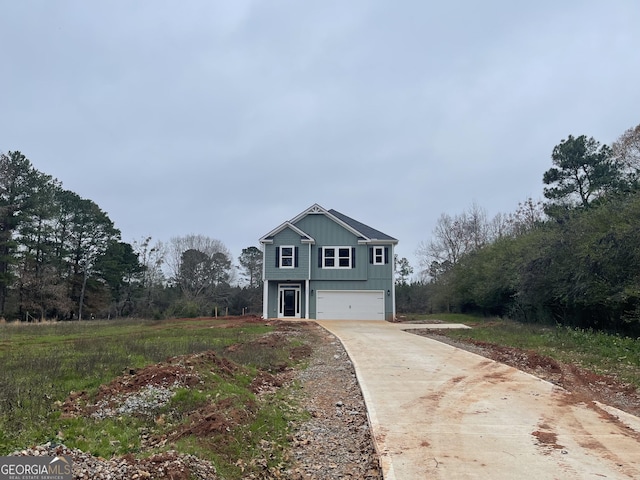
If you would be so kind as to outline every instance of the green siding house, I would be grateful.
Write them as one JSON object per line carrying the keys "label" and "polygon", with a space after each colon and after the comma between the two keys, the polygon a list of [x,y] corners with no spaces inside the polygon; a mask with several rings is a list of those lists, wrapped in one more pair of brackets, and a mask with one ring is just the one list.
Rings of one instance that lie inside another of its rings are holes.
{"label": "green siding house", "polygon": [[394,256],[394,246],[398,243],[396,239],[334,210],[326,210],[317,203],[290,220],[285,222],[262,237],[264,294],[263,305],[263,318],[348,319],[377,320],[391,320],[395,319]]}

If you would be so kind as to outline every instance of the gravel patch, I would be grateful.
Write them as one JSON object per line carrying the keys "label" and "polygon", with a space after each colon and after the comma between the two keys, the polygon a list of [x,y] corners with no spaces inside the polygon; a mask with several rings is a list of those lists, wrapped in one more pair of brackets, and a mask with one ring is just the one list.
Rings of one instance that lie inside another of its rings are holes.
{"label": "gravel patch", "polygon": [[316,324],[309,324],[308,329],[315,338],[314,351],[311,358],[309,367],[299,373],[297,379],[302,384],[301,403],[311,416],[309,420],[297,426],[294,433],[292,458],[293,464],[286,477],[295,480],[309,479],[320,480],[345,479],[383,479],[371,434],[366,408],[353,366],[339,339]]}
{"label": "gravel patch", "polygon": [[47,444],[15,452],[11,455],[18,456],[71,456],[73,463],[73,480],[125,480],[148,479],[197,480],[214,480],[218,478],[215,467],[211,463],[191,455],[187,455],[172,451],[165,452],[143,459],[136,459],[129,455],[106,460],[89,454],[77,449],[70,449],[63,445],[58,445],[47,443]]}

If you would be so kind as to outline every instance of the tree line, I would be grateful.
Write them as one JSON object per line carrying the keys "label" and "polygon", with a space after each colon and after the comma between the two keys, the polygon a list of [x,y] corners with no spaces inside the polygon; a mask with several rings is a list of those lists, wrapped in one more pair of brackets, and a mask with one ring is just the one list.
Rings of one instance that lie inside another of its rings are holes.
{"label": "tree line", "polygon": [[[486,211],[475,203],[457,215],[441,214],[430,240],[419,245],[420,280],[408,283],[413,271],[406,258],[395,259],[397,312],[466,312],[505,316],[528,322],[544,322],[640,334],[640,125],[625,132],[609,147],[590,137],[570,135],[551,150],[552,167],[542,174],[545,201],[524,200],[515,212],[488,218]],[[0,318],[25,320],[107,318],[130,316],[151,317],[260,313],[262,301],[262,252],[256,247],[246,247],[235,265],[230,252],[221,241],[200,235],[173,237],[167,244],[147,238],[129,243],[122,241],[120,232],[98,204],[63,188],[61,182],[37,170],[21,152],[0,153]]]}
{"label": "tree line", "polygon": [[569,136],[552,149],[552,166],[542,175],[544,200],[538,202],[528,199],[512,214],[499,214],[489,220],[485,211],[476,205],[457,215],[442,214],[438,220],[431,240],[420,245],[418,252],[421,263],[422,281],[398,285],[397,294],[399,311],[466,312],[505,316],[528,322],[548,322],[639,335],[640,328],[640,125],[626,131],[610,146],[602,144],[593,138]]}
{"label": "tree line", "polygon": [[22,320],[112,318],[127,316],[153,317],[251,313],[261,312],[261,286],[262,254],[257,247],[244,248],[235,266],[230,252],[221,241],[200,235],[190,235],[172,238],[167,244],[147,238],[131,243],[123,242],[119,231],[106,213],[94,202],[63,188],[61,182],[40,171],[19,151],[0,153],[0,318]]}

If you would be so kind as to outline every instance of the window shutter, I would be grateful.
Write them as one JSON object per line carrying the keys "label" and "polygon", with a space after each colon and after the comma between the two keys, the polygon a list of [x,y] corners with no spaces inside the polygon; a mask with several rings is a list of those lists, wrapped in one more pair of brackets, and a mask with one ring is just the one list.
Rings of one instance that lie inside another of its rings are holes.
{"label": "window shutter", "polygon": [[298,265],[298,257],[299,247],[295,247],[294,256],[294,265],[297,269]]}
{"label": "window shutter", "polygon": [[352,268],[355,268],[356,266],[356,248],[354,247],[352,247],[351,256],[351,264]]}
{"label": "window shutter", "polygon": [[384,249],[384,260],[385,264],[388,264],[389,262],[389,249],[390,248],[386,247]]}
{"label": "window shutter", "polygon": [[318,247],[318,268],[322,268],[322,248],[320,247]]}
{"label": "window shutter", "polygon": [[372,264],[373,264],[374,260],[374,251],[373,247],[369,247],[369,263]]}
{"label": "window shutter", "polygon": [[280,247],[276,247],[275,263],[275,267],[278,268],[279,268],[280,258]]}

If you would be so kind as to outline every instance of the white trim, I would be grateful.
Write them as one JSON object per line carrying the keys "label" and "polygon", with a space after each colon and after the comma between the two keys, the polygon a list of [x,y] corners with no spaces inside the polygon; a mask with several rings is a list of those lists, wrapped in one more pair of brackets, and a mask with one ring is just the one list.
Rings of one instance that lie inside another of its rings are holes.
{"label": "white trim", "polygon": [[294,224],[303,218],[310,214],[322,214],[329,215],[328,211],[316,203],[293,218],[289,222]]}
{"label": "white trim", "polygon": [[311,247],[311,243],[308,246],[308,275],[306,280],[305,278],[305,319],[310,319],[310,285],[311,277],[312,261],[311,254],[312,250]]}
{"label": "white trim", "polygon": [[[300,284],[278,284],[277,305],[277,318],[301,318],[300,313],[300,309],[301,297],[300,299],[301,288]],[[294,315],[285,316],[284,307],[284,292],[289,290],[293,290],[295,292],[294,303]]]}
{"label": "white trim", "polygon": [[303,218],[310,214],[322,214],[326,216],[333,221],[337,223],[346,229],[357,237],[363,237],[367,242],[371,240],[361,232],[355,229],[351,226],[332,214],[327,210],[317,204],[315,204],[310,207],[304,211],[299,214],[288,222],[294,224]]}
{"label": "white trim", "polygon": [[391,256],[390,261],[392,264],[391,288],[392,294],[392,320],[395,321],[396,319],[396,292],[395,285],[396,287],[395,276],[395,260],[394,245],[392,245],[390,255]]}
{"label": "white trim", "polygon": [[306,281],[305,279],[305,314],[304,318],[309,320],[309,313],[310,297],[309,288],[310,282],[308,278]]}
{"label": "white trim", "polygon": [[261,245],[263,256],[262,269],[263,291],[263,318],[265,319],[269,318],[268,315],[269,298],[268,295],[268,281],[266,278],[266,245]]}
{"label": "white trim", "polygon": [[[320,247],[322,254],[322,269],[351,269],[353,264],[353,246],[333,246],[329,245],[327,246]],[[325,253],[325,249],[333,249],[336,255],[333,257],[334,261],[334,266],[326,266],[325,261],[326,258]],[[341,257],[339,254],[341,249],[346,249],[348,252],[348,257],[349,262],[348,266],[339,266],[340,259],[345,259],[346,257]]]}
{"label": "white trim", "polygon": [[316,203],[288,221],[283,223],[273,230],[262,237],[259,241],[264,244],[273,243],[272,237],[287,227],[292,229],[297,233],[304,237],[300,242],[315,244],[315,240],[311,236],[294,226],[300,220],[308,215],[315,215],[320,214],[324,215],[356,236],[359,244],[398,244],[398,239],[371,239],[347,223],[343,221],[318,204]]}
{"label": "white trim", "polygon": [[[382,311],[378,311],[369,318],[357,318],[364,320],[379,320],[384,321],[386,318],[386,313],[387,295],[385,290],[360,290],[338,289],[322,289],[315,292],[316,298],[316,307],[315,318],[320,320],[322,316],[326,319],[336,319],[341,320],[356,319],[356,316],[351,316],[346,312],[342,318],[330,318],[329,315],[334,315],[339,312],[333,312],[319,311],[319,308],[324,308],[325,306],[321,300],[325,296],[338,293],[342,295],[364,294],[375,295],[376,302],[380,301],[383,303],[375,305],[381,307]],[[331,303],[335,308],[335,303],[331,302]],[[351,303],[348,308],[351,310]]]}
{"label": "white trim", "polygon": [[262,237],[259,241],[261,244],[273,243],[273,239],[268,237],[273,237],[278,233],[287,228],[289,228],[299,235],[305,238],[301,238],[301,243],[307,243],[314,244],[315,240],[309,235],[294,225],[292,221],[288,221],[283,223]]}
{"label": "white trim", "polygon": [[[385,247],[383,246],[373,246],[373,256],[373,260],[372,264],[375,265],[384,265],[385,263],[385,254],[384,256],[385,250],[384,252]],[[376,261],[379,256],[381,259],[380,261]],[[378,255],[377,250],[380,250],[380,255]]]}
{"label": "white trim", "polygon": [[376,239],[374,240],[369,240],[365,242],[361,242],[361,243],[365,243],[369,245],[388,245],[390,244],[395,245],[399,243],[399,241],[394,239],[395,240],[388,240]]}
{"label": "white trim", "polygon": [[269,281],[267,280],[263,280],[263,318],[265,319],[269,318],[268,312],[269,302],[268,287]]}
{"label": "white trim", "polygon": [[[282,245],[275,248],[279,248],[279,257],[278,262],[279,268],[284,269],[291,269],[295,268],[296,247],[292,245]],[[291,255],[287,255],[286,257],[291,259],[291,265],[283,265],[283,258],[285,258],[283,254],[283,248],[291,249]]]}

